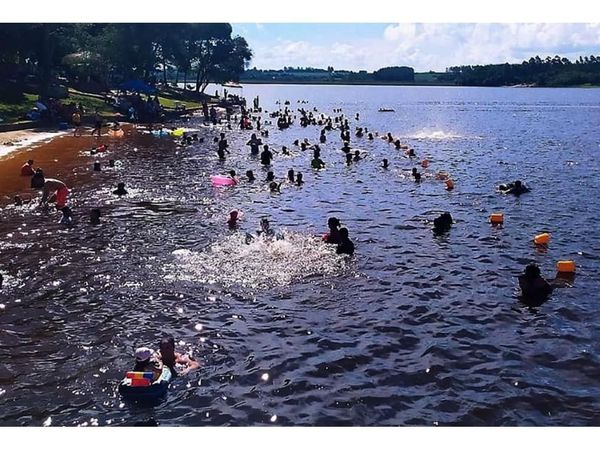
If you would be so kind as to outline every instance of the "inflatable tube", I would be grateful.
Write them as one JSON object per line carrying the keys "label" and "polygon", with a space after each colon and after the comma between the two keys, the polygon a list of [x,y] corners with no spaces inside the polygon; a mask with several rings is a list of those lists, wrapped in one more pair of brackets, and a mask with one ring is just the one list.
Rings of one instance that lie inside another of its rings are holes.
{"label": "inflatable tube", "polygon": [[231,177],[218,175],[214,175],[210,176],[213,186],[230,186],[235,185],[237,184],[236,180],[232,179]]}
{"label": "inflatable tube", "polygon": [[122,137],[124,136],[124,132],[122,129],[116,130],[112,130],[112,129],[108,131],[108,135],[111,137]]}
{"label": "inflatable tube", "polygon": [[144,385],[143,381],[147,381],[148,375],[152,378],[152,373],[140,372],[128,372],[123,380],[119,383],[118,390],[122,397],[129,400],[142,401],[153,401],[161,398],[167,393],[169,384],[172,378],[171,370],[165,366],[162,371],[161,375],[158,380],[152,383]]}
{"label": "inflatable tube", "polygon": [[178,128],[178,129],[171,131],[171,135],[175,137],[179,137],[183,136],[184,132],[184,129],[182,128]]}

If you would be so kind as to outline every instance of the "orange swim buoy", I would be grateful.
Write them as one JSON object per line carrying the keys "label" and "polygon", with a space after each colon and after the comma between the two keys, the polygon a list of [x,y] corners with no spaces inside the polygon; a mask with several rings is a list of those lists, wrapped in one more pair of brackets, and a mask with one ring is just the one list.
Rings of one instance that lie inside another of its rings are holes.
{"label": "orange swim buoy", "polygon": [[445,180],[446,190],[453,190],[454,188],[454,184],[453,180],[449,179]]}
{"label": "orange swim buoy", "polygon": [[536,235],[534,238],[534,243],[537,245],[546,245],[549,243],[550,239],[550,234],[548,233],[541,233],[543,234]]}
{"label": "orange swim buoy", "polygon": [[557,268],[557,272],[562,273],[575,273],[576,269],[576,266],[574,261],[570,260],[561,260],[563,261],[558,261],[556,266]]}
{"label": "orange swim buoy", "polygon": [[492,213],[490,216],[490,222],[495,225],[502,224],[503,224],[504,220],[504,215],[501,213]]}

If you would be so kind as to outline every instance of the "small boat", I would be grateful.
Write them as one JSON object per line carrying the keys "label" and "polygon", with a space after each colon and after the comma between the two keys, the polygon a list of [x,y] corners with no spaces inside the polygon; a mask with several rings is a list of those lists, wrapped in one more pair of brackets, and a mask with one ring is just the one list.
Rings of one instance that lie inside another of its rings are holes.
{"label": "small boat", "polygon": [[222,84],[223,87],[234,88],[243,88],[243,86],[241,84],[233,82],[227,82]]}
{"label": "small boat", "polygon": [[377,111],[382,112],[394,112],[396,111],[392,108],[382,107]]}

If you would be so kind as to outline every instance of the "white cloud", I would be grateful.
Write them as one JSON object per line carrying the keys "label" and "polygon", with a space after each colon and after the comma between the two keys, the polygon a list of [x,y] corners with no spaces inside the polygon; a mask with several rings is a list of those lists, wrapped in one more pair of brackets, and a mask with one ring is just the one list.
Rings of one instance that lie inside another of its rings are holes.
{"label": "white cloud", "polygon": [[343,39],[338,36],[333,42],[317,41],[307,36],[306,40],[280,40],[275,42],[251,44],[256,55],[251,65],[261,68],[280,68],[284,66],[302,66],[325,67],[331,65],[338,69],[371,70],[390,65],[410,65],[418,71],[441,70],[454,65],[517,62],[535,55],[545,56],[557,54],[573,58],[580,54],[600,54],[600,24],[553,24],[398,24],[386,26],[380,38],[363,38],[359,36]]}

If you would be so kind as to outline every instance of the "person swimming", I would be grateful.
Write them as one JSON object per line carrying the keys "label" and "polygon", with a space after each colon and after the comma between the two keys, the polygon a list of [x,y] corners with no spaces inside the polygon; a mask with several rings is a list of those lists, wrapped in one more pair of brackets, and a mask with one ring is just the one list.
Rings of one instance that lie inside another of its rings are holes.
{"label": "person swimming", "polygon": [[382,167],[383,169],[387,169],[389,166],[388,160],[384,158],[382,162]]}
{"label": "person swimming", "polygon": [[289,156],[290,154],[290,153],[287,147],[286,146],[282,146],[282,155]]}
{"label": "person swimming", "polygon": [[[161,361],[164,366],[168,367],[173,377],[180,375],[184,375],[198,368],[199,364],[191,355],[183,354],[175,352],[175,344],[173,336],[166,336],[159,342],[159,351],[156,358]],[[176,366],[184,366],[180,373],[176,369]]]}
{"label": "person swimming", "polygon": [[520,195],[525,193],[530,192],[530,189],[525,186],[519,179],[511,183],[500,185],[498,189],[505,194],[511,194],[516,196],[520,196]]}
{"label": "person swimming", "polygon": [[421,175],[418,171],[417,168],[413,168],[411,173],[414,178],[415,183],[416,182],[420,182],[421,180]]}
{"label": "person swimming", "polygon": [[258,155],[260,150],[260,145],[262,145],[262,140],[258,138],[257,137],[255,133],[254,132],[251,136],[250,140],[245,144],[249,146],[250,146],[251,154],[254,155]]}
{"label": "person swimming", "polygon": [[248,182],[252,182],[256,179],[252,170],[247,170],[246,173],[246,177],[247,175]]}
{"label": "person swimming", "polygon": [[353,159],[353,155],[351,153],[347,153],[346,156],[346,165],[350,166],[352,163]]}
{"label": "person swimming", "polygon": [[271,181],[269,184],[269,189],[271,193],[280,193],[281,191],[280,192],[281,183],[278,184],[276,181]]}
{"label": "person swimming", "polygon": [[272,171],[268,171],[270,172],[267,172],[266,182],[270,182],[274,181],[274,173]]}
{"label": "person swimming", "polygon": [[350,145],[348,141],[345,141],[341,150],[345,153],[348,153],[352,150],[351,149]]}
{"label": "person swimming", "polygon": [[442,234],[449,231],[453,223],[453,218],[449,212],[444,212],[438,217],[434,219],[433,224],[433,230],[434,234]]}
{"label": "person swimming", "polygon": [[341,242],[341,238],[339,230],[340,226],[340,222],[338,218],[334,217],[330,217],[328,220],[328,225],[329,231],[324,237],[324,241],[329,244],[338,244]]}
{"label": "person swimming", "polygon": [[264,145],[263,150],[260,155],[261,163],[261,164],[265,166],[269,166],[271,165],[271,161],[273,158],[273,154],[269,149],[268,145]]}
{"label": "person swimming", "polygon": [[135,364],[133,368],[134,372],[153,372],[153,377],[152,381],[156,381],[161,376],[162,372],[162,362],[158,361],[154,352],[154,351],[149,348],[145,347],[141,347],[136,349],[135,354]]}
{"label": "person swimming", "polygon": [[344,227],[339,229],[340,242],[339,243],[336,250],[336,254],[342,254],[353,255],[355,248],[354,244],[349,238],[349,233],[347,228]]}
{"label": "person swimming", "polygon": [[292,183],[295,181],[295,173],[293,169],[289,169],[288,171],[287,178],[288,176],[288,181]]}
{"label": "person swimming", "polygon": [[98,225],[100,224],[101,210],[97,208],[95,208],[90,211],[90,223],[93,225]]}
{"label": "person swimming", "polygon": [[416,155],[414,149],[410,148],[406,153],[408,157],[416,157]]}
{"label": "person swimming", "polygon": [[303,174],[299,172],[299,173],[296,174],[296,185],[299,186],[304,185]]}
{"label": "person swimming", "polygon": [[64,206],[61,210],[62,214],[62,219],[58,222],[63,225],[68,225],[66,226],[70,227],[74,225],[74,220],[72,211],[70,207],[66,206]]}
{"label": "person swimming", "polygon": [[31,188],[34,189],[42,189],[44,185],[45,179],[43,171],[41,168],[37,168],[31,179]]}
{"label": "person swimming", "polygon": [[326,143],[327,139],[326,137],[325,130],[321,130],[320,136],[319,140],[321,144],[322,144]]}
{"label": "person swimming", "polygon": [[368,140],[374,140],[374,137],[372,133],[370,131],[368,134]]}
{"label": "person swimming", "polygon": [[354,152],[353,161],[356,162],[357,162],[363,159],[359,150],[357,150]]}
{"label": "person swimming", "polygon": [[128,192],[125,188],[125,184],[124,182],[120,182],[117,186],[117,189],[113,191],[113,194],[119,196],[123,196],[128,194]]}
{"label": "person swimming", "polygon": [[311,168],[319,170],[325,168],[325,164],[319,157],[315,155],[311,162]]}
{"label": "person swimming", "polygon": [[233,229],[232,230],[237,228],[238,223],[237,223],[240,217],[239,211],[235,210],[230,211],[230,216],[227,222],[229,229]]}
{"label": "person swimming", "polygon": [[537,307],[544,303],[548,299],[554,288],[554,286],[541,276],[541,272],[539,268],[536,264],[532,263],[527,265],[523,274],[518,277],[519,285],[521,292],[521,301],[529,306]]}
{"label": "person swimming", "polygon": [[393,142],[394,140],[394,139],[390,132],[388,132],[385,138],[384,136],[384,140],[385,139],[389,142]]}

